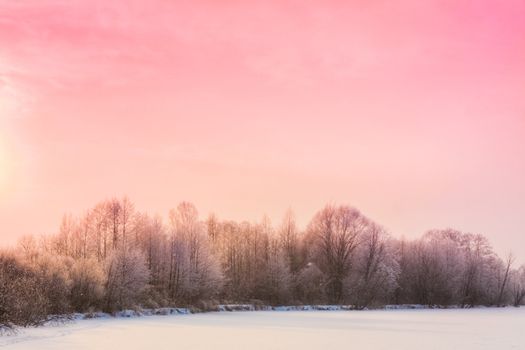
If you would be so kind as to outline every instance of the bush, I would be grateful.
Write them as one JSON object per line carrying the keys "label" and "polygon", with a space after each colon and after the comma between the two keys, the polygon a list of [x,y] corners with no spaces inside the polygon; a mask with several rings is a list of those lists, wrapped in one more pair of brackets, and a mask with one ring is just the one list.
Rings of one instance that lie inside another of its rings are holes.
{"label": "bush", "polygon": [[70,294],[71,305],[76,312],[84,312],[99,307],[103,296],[104,272],[99,263],[94,259],[81,259],[74,262],[70,271],[70,281],[71,285]]}
{"label": "bush", "polygon": [[15,325],[26,326],[35,325],[39,325],[46,321],[50,310],[48,301],[43,285],[36,274],[12,255],[4,253],[0,253],[0,327],[5,329]]}

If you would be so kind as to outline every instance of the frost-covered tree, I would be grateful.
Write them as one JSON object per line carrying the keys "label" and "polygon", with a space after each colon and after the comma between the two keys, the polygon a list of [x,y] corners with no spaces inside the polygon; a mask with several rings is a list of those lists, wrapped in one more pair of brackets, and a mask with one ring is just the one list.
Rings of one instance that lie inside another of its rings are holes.
{"label": "frost-covered tree", "polygon": [[160,290],[166,287],[165,279],[167,270],[166,263],[166,250],[168,246],[168,240],[165,227],[160,216],[157,215],[153,218],[146,214],[138,215],[135,229],[136,241],[136,245],[143,253],[146,259],[147,266],[150,273],[150,284],[159,290]]}
{"label": "frost-covered tree", "polygon": [[105,286],[105,309],[109,311],[133,307],[139,304],[143,292],[149,279],[149,271],[147,270],[145,258],[140,251],[122,246],[118,249],[114,250],[107,260],[105,268],[106,277]]}
{"label": "frost-covered tree", "polygon": [[297,226],[294,213],[289,208],[284,217],[281,225],[279,229],[279,239],[282,250],[286,258],[289,269],[290,272],[295,275],[299,270],[302,264],[300,250],[300,239],[299,230]]}
{"label": "frost-covered tree", "polygon": [[415,303],[428,305],[439,304],[449,304],[453,301],[454,288],[452,287],[453,283],[447,280],[448,272],[445,268],[447,264],[445,254],[442,246],[435,245],[426,238],[405,245],[402,259],[400,263],[400,269],[399,284],[403,294],[397,297],[401,299],[400,303]]}
{"label": "frost-covered tree", "polygon": [[279,226],[274,227],[266,216],[259,222],[223,221],[211,214],[205,222],[201,221],[193,204],[184,202],[169,213],[169,222],[165,225],[162,218],[137,211],[129,198],[102,201],[80,216],[65,215],[56,235],[21,238],[15,253],[0,253],[0,325],[13,324],[26,325],[42,323],[49,315],[104,308],[109,311],[138,306],[151,307],[185,305],[209,305],[208,301],[273,304],[294,303],[352,303],[358,308],[389,303],[415,303],[431,305],[458,305],[462,306],[523,304],[525,297],[525,267],[513,270],[512,259],[502,260],[493,250],[488,240],[482,235],[461,232],[453,229],[431,230],[418,239],[409,240],[392,238],[382,227],[351,207],[328,205],[315,214],[303,235],[290,209]]}
{"label": "frost-covered tree", "polygon": [[317,304],[326,302],[325,287],[325,277],[322,271],[313,262],[308,262],[298,273],[295,282],[295,288],[294,292],[297,302],[308,304]]}
{"label": "frost-covered tree", "polygon": [[515,306],[523,305],[525,302],[525,265],[522,265],[520,268],[511,272],[510,279],[511,302]]}
{"label": "frost-covered tree", "polygon": [[212,251],[210,243],[206,234],[204,222],[199,221],[197,210],[193,204],[187,202],[183,202],[174,210],[170,211],[171,237],[170,241],[171,245],[170,254],[169,290],[172,298],[189,302],[208,298],[216,294],[221,284],[221,275],[218,262]]}
{"label": "frost-covered tree", "polygon": [[489,303],[489,298],[485,285],[490,277],[490,267],[493,263],[495,255],[489,242],[484,236],[477,234],[467,234],[462,235],[461,244],[464,256],[464,269],[462,275],[461,297],[460,302],[462,306],[476,305],[482,303]]}
{"label": "frost-covered tree", "polygon": [[382,227],[374,223],[369,223],[366,230],[362,235],[360,239],[360,243],[356,251],[354,263],[355,267],[352,273],[347,280],[349,297],[352,303],[358,308],[363,308],[375,303],[385,304],[397,286],[397,280],[399,272],[399,267],[390,236],[385,231]]}
{"label": "frost-covered tree", "polygon": [[365,232],[369,222],[358,210],[347,206],[341,206],[337,207],[329,205],[316,214],[308,226],[308,233],[311,243],[311,251],[312,257],[317,265],[325,275],[327,294],[331,303],[339,303],[343,301],[344,293],[344,281],[349,276],[352,266],[354,252],[359,243],[360,236]]}

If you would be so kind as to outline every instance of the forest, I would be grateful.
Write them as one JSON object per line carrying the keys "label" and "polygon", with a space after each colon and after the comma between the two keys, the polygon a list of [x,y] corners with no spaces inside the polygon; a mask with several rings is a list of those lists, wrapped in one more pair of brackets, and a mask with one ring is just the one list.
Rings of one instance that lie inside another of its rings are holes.
{"label": "forest", "polygon": [[212,310],[220,303],[247,303],[271,305],[344,304],[356,309],[379,307],[389,304],[417,304],[445,307],[458,307],[522,305],[525,301],[525,266],[516,266],[514,256],[499,257],[484,236],[450,229],[430,230],[417,239],[410,240],[393,237],[381,226],[354,208],[347,206],[327,205],[316,213],[304,230],[299,229],[291,210],[287,211],[279,225],[273,226],[267,217],[256,223],[221,220],[214,215],[201,219],[195,206],[185,201],[170,211],[167,219],[138,211],[128,198],[104,200],[80,216],[65,215],[56,234],[23,237],[16,247],[0,251],[0,327],[39,325],[58,315],[99,311],[112,312],[125,309],[156,308],[171,306],[190,306],[201,311]]}

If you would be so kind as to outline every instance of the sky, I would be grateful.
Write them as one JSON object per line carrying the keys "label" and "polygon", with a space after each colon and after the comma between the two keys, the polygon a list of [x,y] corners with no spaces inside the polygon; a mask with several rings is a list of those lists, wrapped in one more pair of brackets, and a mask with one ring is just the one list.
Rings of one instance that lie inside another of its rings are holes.
{"label": "sky", "polygon": [[417,237],[429,229],[451,227],[488,236],[501,255],[511,250],[525,263],[525,16],[525,1],[439,1],[341,1],[129,0],[125,1],[97,0],[0,0],[0,244],[11,244],[23,235],[55,232],[65,211],[79,216],[100,200],[127,195],[138,209],[163,215],[183,200],[194,202],[203,218],[212,212],[224,219],[257,221],[265,214],[277,225],[288,208],[293,209],[302,228],[316,212],[327,203],[352,205],[387,228],[394,236]]}

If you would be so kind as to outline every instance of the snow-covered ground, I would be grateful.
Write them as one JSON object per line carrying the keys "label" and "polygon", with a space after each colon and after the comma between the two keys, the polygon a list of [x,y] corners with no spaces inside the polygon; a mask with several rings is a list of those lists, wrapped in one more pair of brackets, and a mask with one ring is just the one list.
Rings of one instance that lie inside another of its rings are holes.
{"label": "snow-covered ground", "polygon": [[16,336],[0,336],[0,347],[7,349],[99,349],[124,350],[141,349],[229,349],[321,349],[325,350],[346,349],[401,349],[405,350],[420,349],[525,349],[525,308],[506,308],[502,309],[400,310],[354,311],[293,311],[223,312],[202,314],[83,320],[64,325],[21,330]]}

